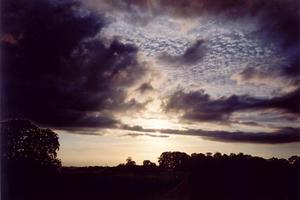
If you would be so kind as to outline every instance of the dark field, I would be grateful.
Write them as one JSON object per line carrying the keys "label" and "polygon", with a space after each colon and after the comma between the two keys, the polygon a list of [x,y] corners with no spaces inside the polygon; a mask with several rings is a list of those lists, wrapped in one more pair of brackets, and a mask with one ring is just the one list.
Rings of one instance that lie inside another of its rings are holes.
{"label": "dark field", "polygon": [[299,157],[292,157],[288,160],[282,159],[265,159],[241,154],[221,155],[217,153],[213,155],[209,154],[193,154],[190,156],[184,153],[176,152],[164,152],[159,159],[159,166],[138,166],[133,163],[122,164],[116,167],[65,167],[55,168],[51,166],[42,166],[37,163],[14,162],[6,165],[3,169],[2,196],[4,200],[12,200],[59,199],[73,200],[86,199],[136,199],[145,200],[156,199],[160,200],[175,199],[194,199],[215,200],[219,199],[232,200],[248,199],[263,200],[295,200],[299,199]]}
{"label": "dark field", "polygon": [[299,200],[300,161],[300,157],[294,155],[288,159],[266,159],[241,153],[237,154],[205,153],[194,153],[190,155],[183,152],[163,152],[158,159],[158,166],[149,160],[144,160],[142,166],[136,165],[135,161],[128,157],[126,163],[113,167],[64,167],[56,156],[59,145],[57,134],[49,129],[42,129],[27,121],[12,120],[1,124],[1,200],[92,200],[96,199],[113,200],[123,199],[138,200]]}

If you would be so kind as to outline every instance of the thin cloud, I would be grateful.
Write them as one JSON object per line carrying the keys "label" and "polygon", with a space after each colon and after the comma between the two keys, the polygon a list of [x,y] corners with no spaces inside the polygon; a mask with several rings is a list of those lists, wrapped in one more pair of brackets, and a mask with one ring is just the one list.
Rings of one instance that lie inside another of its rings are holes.
{"label": "thin cloud", "polygon": [[122,135],[125,136],[136,137],[145,136],[157,138],[167,138],[170,136],[166,135],[158,135],[147,133],[143,134],[139,133],[130,133]]}
{"label": "thin cloud", "polygon": [[[285,143],[300,142],[300,128],[295,128],[285,127],[281,128],[276,131],[272,132],[248,132],[238,131],[234,132],[222,131],[211,131],[199,129],[178,130],[174,129],[145,129],[139,126],[125,126],[124,128],[127,130],[132,130],[139,132],[158,132],[162,134],[169,134],[184,135],[199,136],[204,139],[216,141],[227,142],[253,143],[276,144]],[[143,134],[136,133],[135,137],[139,135],[145,135]]]}

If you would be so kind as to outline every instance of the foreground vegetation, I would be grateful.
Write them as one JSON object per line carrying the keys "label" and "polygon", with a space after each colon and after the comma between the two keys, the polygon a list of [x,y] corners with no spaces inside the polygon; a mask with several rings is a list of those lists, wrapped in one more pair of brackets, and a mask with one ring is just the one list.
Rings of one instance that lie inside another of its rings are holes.
{"label": "foreground vegetation", "polygon": [[165,157],[171,163],[181,163],[178,165],[140,166],[129,164],[125,164],[114,167],[63,167],[55,168],[41,165],[37,163],[14,162],[10,162],[8,172],[5,178],[4,187],[2,191],[6,193],[3,199],[71,199],[75,200],[84,199],[168,199],[232,199],[283,200],[288,199],[295,200],[299,199],[299,173],[300,161],[299,157],[293,157],[289,160],[281,159],[265,159],[241,154],[221,155],[217,153],[213,155],[207,154],[194,154],[182,163],[181,160],[169,160],[169,156],[176,159],[175,154],[187,155],[185,153],[175,152],[166,152],[161,155],[169,155]]}
{"label": "foreground vegetation", "polygon": [[266,159],[243,154],[232,154],[228,155],[219,153],[194,154],[190,155],[182,152],[163,152],[158,160],[159,166],[149,160],[145,160],[142,166],[138,166],[130,157],[125,163],[115,167],[62,167],[56,155],[59,145],[57,135],[49,129],[41,129],[30,122],[17,120],[1,124],[2,143],[1,148],[1,177],[2,181],[1,196],[3,200],[32,200],[69,199],[74,200],[89,199],[127,199],[146,200],[150,199],[167,200],[185,199],[221,200],[300,200],[299,190],[300,170],[300,159],[297,155],[287,159]]}

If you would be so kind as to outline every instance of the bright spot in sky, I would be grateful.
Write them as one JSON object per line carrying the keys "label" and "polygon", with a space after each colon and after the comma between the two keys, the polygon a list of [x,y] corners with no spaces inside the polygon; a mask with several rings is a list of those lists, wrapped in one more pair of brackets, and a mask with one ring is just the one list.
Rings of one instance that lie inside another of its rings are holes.
{"label": "bright spot in sky", "polygon": [[164,119],[144,119],[141,121],[143,121],[142,123],[143,127],[147,127],[155,129],[165,129],[172,128],[173,124],[169,121]]}

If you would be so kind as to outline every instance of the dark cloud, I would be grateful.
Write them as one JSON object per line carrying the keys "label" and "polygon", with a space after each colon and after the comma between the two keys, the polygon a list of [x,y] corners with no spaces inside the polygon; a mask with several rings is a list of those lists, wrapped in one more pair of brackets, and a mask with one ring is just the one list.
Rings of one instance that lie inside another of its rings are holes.
{"label": "dark cloud", "polygon": [[142,94],[148,92],[149,91],[153,91],[154,90],[153,86],[149,83],[144,83],[142,84],[141,84],[139,88],[136,90],[138,91],[142,93]]}
{"label": "dark cloud", "polygon": [[[284,66],[283,67],[279,69],[279,75],[286,78],[291,81],[291,84],[298,86],[300,85],[300,59],[299,54],[292,59],[291,59],[289,64]],[[300,53],[300,51],[296,51],[299,53]],[[300,38],[300,35],[299,36]]]}
{"label": "dark cloud", "polygon": [[[204,139],[216,141],[227,142],[251,143],[255,143],[274,144],[298,142],[300,142],[300,128],[283,127],[279,127],[276,131],[270,132],[249,132],[237,131],[233,132],[225,131],[213,131],[198,129],[176,130],[178,129],[146,129],[141,126],[132,126],[125,124],[120,123],[116,126],[111,128],[116,129],[131,131],[135,131],[132,133],[124,134],[123,136],[137,137],[142,136],[157,137],[166,138],[173,134],[177,135],[181,135],[198,136]],[[86,135],[103,135],[103,133],[99,133],[99,129],[87,128],[76,128],[70,127],[68,128],[63,128],[63,130],[68,130],[69,133]]]}
{"label": "dark cloud", "polygon": [[245,80],[258,79],[265,77],[266,75],[262,73],[257,71],[253,68],[248,68],[250,67],[246,68],[242,71],[239,74],[241,78]]}
{"label": "dark cloud", "polygon": [[278,85],[282,87],[287,86],[295,86],[297,87],[300,83],[300,60],[299,56],[296,57],[291,59],[287,64],[283,64],[279,66],[271,66],[267,68],[262,69],[259,67],[253,68],[255,67],[248,67],[238,73],[233,75],[232,79],[237,81],[239,84],[242,83],[247,83],[259,85],[261,84],[274,85],[274,81],[280,81],[282,82]]}
{"label": "dark cloud", "polygon": [[234,121],[230,121],[231,124],[239,124],[243,125],[254,126],[260,127],[263,125],[256,122],[248,121],[240,121],[236,120]]}
{"label": "dark cloud", "polygon": [[194,130],[186,131],[186,134],[191,135],[197,135],[202,137],[206,139],[225,142],[236,142],[257,143],[262,143],[271,144],[284,143],[299,142],[300,140],[300,129],[298,128],[283,128],[279,130],[274,132],[269,133],[263,132],[254,133],[246,132],[236,132],[216,131],[212,131]]}
{"label": "dark cloud", "polygon": [[166,54],[164,54],[159,57],[160,59],[161,60],[168,63],[179,65],[191,65],[201,61],[205,54],[206,48],[203,40],[197,40],[193,45],[186,49],[184,53],[183,54],[178,56],[174,56]]}
{"label": "dark cloud", "polygon": [[126,89],[133,84],[145,74],[145,68],[137,62],[137,46],[123,44],[116,40],[112,41],[93,38],[106,25],[106,19],[102,16],[89,11],[76,1],[58,1],[18,0],[14,1],[4,0],[2,4],[3,33],[12,37],[16,42],[11,43],[1,39],[2,59],[1,63],[2,85],[2,118],[27,118],[42,124],[56,127],[73,126],[91,126],[112,127],[118,122],[113,116],[113,112],[120,112],[130,109],[139,109],[144,106],[133,99],[126,101]]}
{"label": "dark cloud", "polygon": [[137,137],[143,136],[154,137],[163,138],[167,138],[170,136],[166,135],[158,135],[146,133],[147,134],[135,133],[127,133],[129,134],[124,134],[124,136]]}
{"label": "dark cloud", "polygon": [[166,112],[174,111],[177,112],[182,112],[184,113],[182,117],[185,119],[199,121],[227,121],[230,117],[233,112],[249,110],[259,110],[270,109],[281,110],[279,111],[295,114],[295,115],[300,113],[300,87],[294,91],[289,93],[282,96],[270,98],[268,99],[256,98],[244,95],[245,96],[241,96],[233,95],[229,97],[222,97],[218,99],[213,99],[207,94],[202,90],[198,91],[184,92],[180,90],[174,93],[168,100],[165,105]]}
{"label": "dark cloud", "polygon": [[[162,134],[190,135],[195,136],[199,136],[205,139],[217,141],[228,142],[234,142],[257,143],[261,143],[272,144],[283,143],[300,142],[300,128],[291,128],[287,127],[281,128],[276,131],[272,132],[246,132],[238,131],[234,132],[222,131],[210,131],[199,129],[178,130],[174,129],[145,129],[140,126],[133,126],[123,125],[122,129],[140,132],[145,132],[149,133],[154,132],[158,132]],[[139,136],[144,134],[135,133],[131,136]]]}
{"label": "dark cloud", "polygon": [[154,132],[157,130],[153,129],[145,129],[141,126],[138,125],[134,126],[130,126],[126,124],[122,124],[120,127],[120,129],[135,131],[144,132]]}
{"label": "dark cloud", "polygon": [[97,136],[101,136],[105,135],[105,131],[104,133],[102,128],[100,132],[99,129],[100,128],[82,127],[60,127],[53,130],[56,131],[59,133],[61,132],[59,131],[63,131],[64,135],[65,133],[69,134],[86,135]]}

